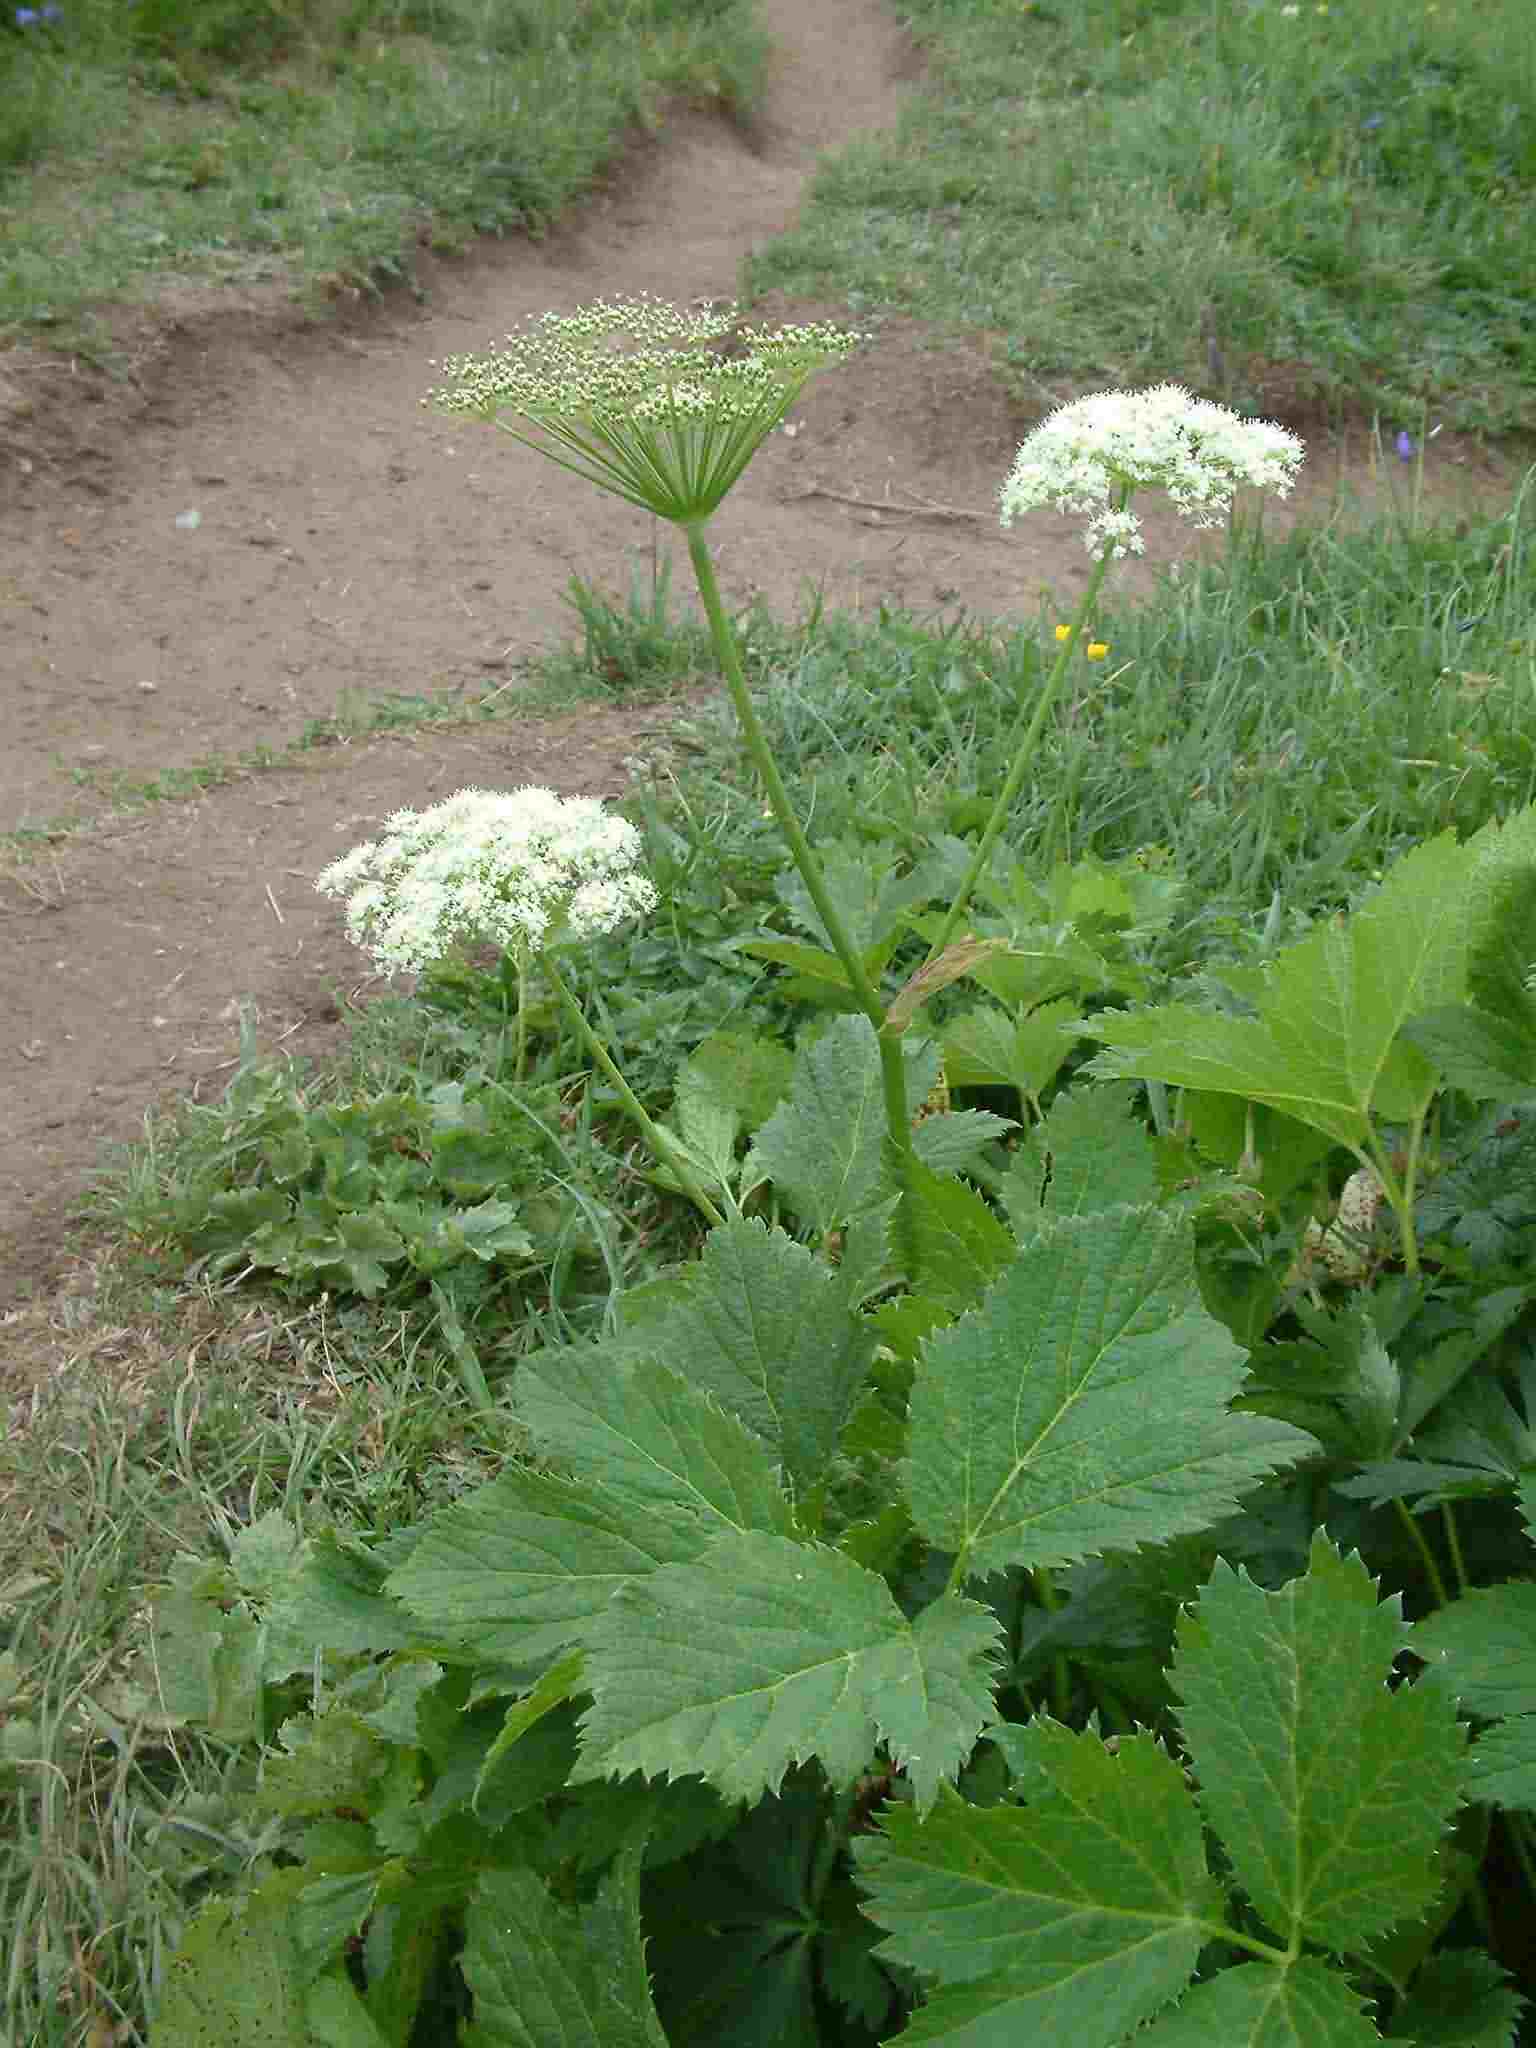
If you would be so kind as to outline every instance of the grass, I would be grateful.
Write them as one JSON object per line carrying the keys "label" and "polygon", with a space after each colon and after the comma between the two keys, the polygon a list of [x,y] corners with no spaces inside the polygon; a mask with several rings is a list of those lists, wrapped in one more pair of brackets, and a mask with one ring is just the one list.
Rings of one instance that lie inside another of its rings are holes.
{"label": "grass", "polygon": [[458,249],[477,236],[538,229],[588,188],[622,143],[678,94],[744,112],[755,96],[764,48],[744,0],[587,0],[562,8],[534,0],[239,0],[71,0],[57,23],[0,31],[0,332],[77,330],[107,301],[144,298],[186,282],[284,281],[314,296],[408,274],[418,244]]}
{"label": "grass", "polygon": [[1295,7],[1189,0],[900,0],[929,68],[894,135],[857,142],[825,164],[797,228],[755,260],[753,285],[891,308],[994,333],[1005,374],[1027,402],[1048,404],[1085,387],[1179,379],[1218,398],[1303,421],[1360,412],[1420,435],[1431,422],[1498,435],[1536,431],[1536,246],[1527,228],[1536,193],[1536,49],[1524,0],[1355,0]]}

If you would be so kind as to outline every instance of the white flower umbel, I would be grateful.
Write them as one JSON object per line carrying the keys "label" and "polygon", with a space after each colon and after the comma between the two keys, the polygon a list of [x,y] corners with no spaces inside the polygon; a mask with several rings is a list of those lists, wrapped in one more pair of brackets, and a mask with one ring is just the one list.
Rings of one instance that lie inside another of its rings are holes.
{"label": "white flower umbel", "polygon": [[814,372],[847,356],[860,337],[825,324],[759,329],[737,326],[735,309],[691,311],[644,297],[599,303],[565,316],[549,312],[488,354],[452,357],[439,365],[445,381],[428,399],[448,413],[484,418],[577,474],[666,520],[690,527],[709,518]]}
{"label": "white flower umbel", "polygon": [[1114,391],[1079,399],[1053,412],[1024,442],[1000,492],[1002,525],[1007,526],[1020,514],[1048,504],[1065,513],[1090,515],[1083,537],[1090,553],[1101,559],[1145,551],[1139,520],[1127,509],[1131,495],[1144,488],[1165,490],[1179,512],[1201,527],[1213,527],[1228,510],[1239,485],[1287,495],[1304,454],[1302,441],[1276,424],[1244,420],[1229,409],[1169,384],[1138,392]]}
{"label": "white flower umbel", "polygon": [[510,793],[468,789],[421,813],[403,809],[388,819],[384,837],[357,847],[321,872],[316,885],[323,893],[346,897],[351,937],[389,971],[420,971],[461,942],[497,943],[519,960],[529,960],[558,936],[581,938],[613,929],[656,905],[655,889],[635,868],[642,844],[635,828],[591,797],[562,798],[545,787],[526,787]]}

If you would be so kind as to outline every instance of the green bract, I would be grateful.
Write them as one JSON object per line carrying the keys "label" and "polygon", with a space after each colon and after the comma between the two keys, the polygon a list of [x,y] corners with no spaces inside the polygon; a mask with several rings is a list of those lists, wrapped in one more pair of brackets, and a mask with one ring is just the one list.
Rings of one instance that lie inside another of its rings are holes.
{"label": "green bract", "polygon": [[666,520],[686,526],[708,520],[815,371],[847,357],[860,336],[824,323],[764,329],[737,327],[734,307],[687,311],[645,297],[601,302],[568,315],[548,313],[493,352],[449,358],[441,366],[445,381],[429,398],[444,411],[486,419],[575,473]]}

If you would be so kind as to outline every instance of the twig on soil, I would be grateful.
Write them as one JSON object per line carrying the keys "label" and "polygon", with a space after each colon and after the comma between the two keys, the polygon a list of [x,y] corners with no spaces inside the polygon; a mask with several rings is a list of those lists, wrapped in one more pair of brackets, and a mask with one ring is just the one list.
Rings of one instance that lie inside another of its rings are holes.
{"label": "twig on soil", "polygon": [[785,495],[784,503],[811,498],[822,498],[852,507],[900,516],[961,521],[978,521],[989,518],[990,514],[917,498],[915,493],[911,495],[916,502],[906,504],[841,492],[822,485],[813,484]]}
{"label": "twig on soil", "polygon": [[273,894],[270,884],[265,886],[265,893],[270,906],[280,926],[286,922]]}

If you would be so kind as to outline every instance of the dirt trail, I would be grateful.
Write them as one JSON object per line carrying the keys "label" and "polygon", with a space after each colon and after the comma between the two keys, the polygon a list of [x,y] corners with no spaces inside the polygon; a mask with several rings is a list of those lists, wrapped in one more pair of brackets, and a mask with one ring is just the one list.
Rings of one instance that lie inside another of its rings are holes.
{"label": "dirt trail", "polygon": [[[399,294],[384,311],[317,329],[227,296],[152,327],[131,399],[71,378],[68,364],[0,360],[0,638],[0,830],[106,806],[86,785],[289,738],[352,696],[479,684],[571,628],[563,593],[573,572],[622,593],[651,537],[645,519],[489,432],[420,409],[435,359],[485,344],[543,308],[642,288],[675,300],[732,297],[744,256],[789,224],[820,151],[895,118],[912,54],[876,0],[761,0],[777,53],[766,111],[750,135],[704,116],[683,116],[634,154],[580,218],[541,243],[506,242],[433,272],[424,308]],[[213,1094],[234,1061],[239,999],[257,1003],[263,1043],[312,1052],[335,1026],[332,992],[365,972],[311,877],[389,812],[471,781],[617,794],[650,711],[356,744],[191,801],[117,817],[0,882],[0,1305],[46,1286],[64,1259],[61,1222],[106,1138],[134,1135],[146,1105],[192,1087]],[[1088,567],[1074,528],[1046,517],[1004,537],[992,517],[993,493],[1027,420],[1008,406],[979,348],[933,341],[916,323],[888,320],[857,367],[822,378],[733,495],[716,528],[724,587],[793,615],[815,577],[832,603],[1029,612],[1043,583],[1067,593]],[[912,516],[914,502],[966,512]]]}

